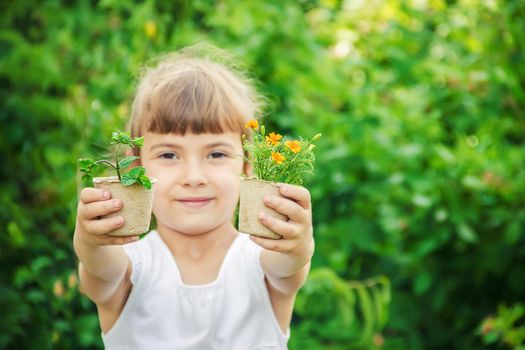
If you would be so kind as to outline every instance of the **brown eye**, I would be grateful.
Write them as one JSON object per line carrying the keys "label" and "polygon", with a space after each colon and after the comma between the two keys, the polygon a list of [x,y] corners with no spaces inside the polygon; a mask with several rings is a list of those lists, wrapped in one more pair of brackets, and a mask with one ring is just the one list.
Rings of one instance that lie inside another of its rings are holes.
{"label": "brown eye", "polygon": [[167,152],[159,155],[159,158],[172,160],[174,159],[178,159],[177,155],[175,153],[171,152]]}
{"label": "brown eye", "polygon": [[216,151],[209,154],[208,158],[213,159],[219,159],[228,157],[228,155],[223,152]]}

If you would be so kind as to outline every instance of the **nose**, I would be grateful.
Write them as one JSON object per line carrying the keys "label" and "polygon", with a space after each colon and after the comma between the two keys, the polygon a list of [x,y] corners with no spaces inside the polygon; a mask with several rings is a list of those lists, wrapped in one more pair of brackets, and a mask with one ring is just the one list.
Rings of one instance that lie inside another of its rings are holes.
{"label": "nose", "polygon": [[191,187],[197,187],[202,186],[207,184],[207,179],[206,175],[205,170],[202,164],[195,160],[190,160],[185,163],[182,178],[182,182],[184,186]]}

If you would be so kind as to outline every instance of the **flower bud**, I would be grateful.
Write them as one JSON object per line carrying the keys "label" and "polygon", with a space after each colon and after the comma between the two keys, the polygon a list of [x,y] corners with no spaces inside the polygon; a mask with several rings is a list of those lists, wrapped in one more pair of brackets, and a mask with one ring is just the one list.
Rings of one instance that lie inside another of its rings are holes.
{"label": "flower bud", "polygon": [[150,20],[146,22],[144,26],[144,30],[147,37],[152,40],[155,39],[155,38],[157,34],[157,26],[155,22]]}

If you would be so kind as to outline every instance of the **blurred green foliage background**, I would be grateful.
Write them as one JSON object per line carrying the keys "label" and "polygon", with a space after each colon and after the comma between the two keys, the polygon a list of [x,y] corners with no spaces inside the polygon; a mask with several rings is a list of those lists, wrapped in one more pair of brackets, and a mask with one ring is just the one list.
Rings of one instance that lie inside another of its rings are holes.
{"label": "blurred green foliage background", "polygon": [[76,159],[105,153],[104,141],[113,130],[125,127],[139,67],[154,56],[205,40],[234,53],[259,82],[259,89],[271,102],[264,124],[280,133],[309,137],[323,132],[317,151],[316,174],[306,183],[313,196],[316,248],[311,277],[298,297],[292,327],[291,349],[524,349],[525,243],[525,2],[521,0],[362,0],[238,1],[29,0],[0,2],[0,148],[2,159],[0,175],[0,349],[88,349],[102,347],[95,307],[78,290],[75,258],[71,243],[77,201]]}

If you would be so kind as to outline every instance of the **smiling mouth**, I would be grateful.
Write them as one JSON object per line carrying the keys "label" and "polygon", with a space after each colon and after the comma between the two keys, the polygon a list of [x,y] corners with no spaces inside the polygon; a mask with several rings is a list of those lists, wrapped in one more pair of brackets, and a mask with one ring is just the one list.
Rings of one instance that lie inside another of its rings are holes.
{"label": "smiling mouth", "polygon": [[205,197],[199,197],[197,198],[183,198],[176,200],[180,203],[188,207],[197,208],[202,207],[209,203],[212,199],[213,198]]}

